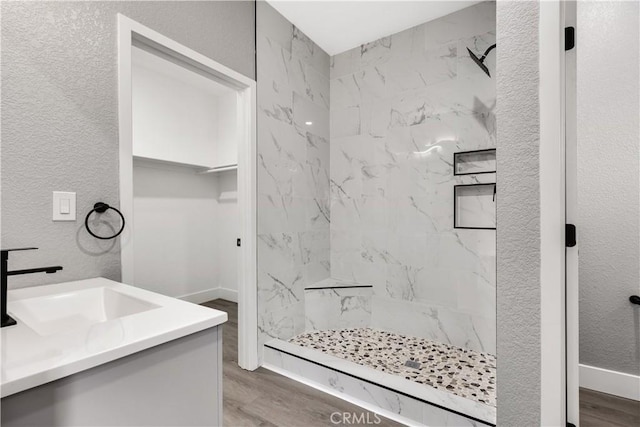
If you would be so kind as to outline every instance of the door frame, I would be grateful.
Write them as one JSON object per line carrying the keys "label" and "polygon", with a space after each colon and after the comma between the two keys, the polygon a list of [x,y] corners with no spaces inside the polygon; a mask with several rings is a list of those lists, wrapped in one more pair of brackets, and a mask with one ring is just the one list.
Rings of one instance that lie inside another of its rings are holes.
{"label": "door frame", "polygon": [[569,26],[576,27],[576,1],[556,1],[540,2],[540,120],[541,132],[540,155],[541,221],[541,419],[541,425],[579,425],[578,350],[578,246],[566,247],[566,224],[575,224],[577,213],[577,149],[576,126],[576,48],[566,51],[565,38],[565,28]]}
{"label": "door frame", "polygon": [[256,202],[257,187],[256,154],[256,82],[249,78],[157,32],[121,14],[117,14],[118,40],[118,92],[120,209],[129,225],[122,234],[120,242],[122,273],[122,282],[134,285],[135,272],[133,260],[135,242],[131,230],[135,223],[133,208],[132,94],[132,45],[140,44],[150,48],[164,56],[183,63],[213,77],[238,92],[239,137],[238,142],[238,200],[240,216],[240,233],[241,243],[238,268],[238,363],[241,368],[253,370],[259,366],[258,351],[257,306],[257,258],[256,245],[257,225]]}
{"label": "door frame", "polygon": [[541,356],[540,377],[540,425],[566,425],[567,418],[566,347],[566,303],[565,226],[566,222],[565,141],[565,12],[562,0],[539,2],[539,92],[540,114],[540,146],[539,150],[540,174],[540,300],[541,304],[540,333]]}
{"label": "door frame", "polygon": [[[566,333],[566,408],[567,423],[579,426],[579,278],[579,267],[578,263],[579,247],[579,240],[576,238],[576,246],[565,248]],[[565,64],[564,69],[565,100],[564,104],[565,138],[565,208],[566,224],[578,224],[577,182],[577,45],[566,51],[564,55]],[[577,33],[577,4],[575,0],[568,0],[563,2],[564,12],[564,28],[573,27]]]}

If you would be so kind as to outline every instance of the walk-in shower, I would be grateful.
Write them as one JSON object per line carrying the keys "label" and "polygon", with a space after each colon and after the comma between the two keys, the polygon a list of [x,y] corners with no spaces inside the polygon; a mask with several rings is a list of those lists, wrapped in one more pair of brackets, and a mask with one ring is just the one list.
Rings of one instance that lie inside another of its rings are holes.
{"label": "walk-in shower", "polygon": [[[265,366],[333,393],[369,406],[392,418],[431,425],[495,425],[496,402],[495,269],[496,98],[495,80],[486,78],[495,72],[495,55],[487,55],[496,45],[495,2],[482,3],[331,56],[265,2],[258,2],[257,31],[258,131],[258,310],[259,336]],[[480,59],[471,52],[486,52]]]}

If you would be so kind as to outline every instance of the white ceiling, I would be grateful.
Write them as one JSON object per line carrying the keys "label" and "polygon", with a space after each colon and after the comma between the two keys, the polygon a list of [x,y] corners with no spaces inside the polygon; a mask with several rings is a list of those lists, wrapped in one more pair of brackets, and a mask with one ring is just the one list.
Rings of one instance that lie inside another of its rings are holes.
{"label": "white ceiling", "polygon": [[341,1],[331,0],[266,0],[277,10],[330,55],[338,54],[360,45],[446,15],[480,2],[481,1],[447,0],[434,1],[430,0],[345,0]]}

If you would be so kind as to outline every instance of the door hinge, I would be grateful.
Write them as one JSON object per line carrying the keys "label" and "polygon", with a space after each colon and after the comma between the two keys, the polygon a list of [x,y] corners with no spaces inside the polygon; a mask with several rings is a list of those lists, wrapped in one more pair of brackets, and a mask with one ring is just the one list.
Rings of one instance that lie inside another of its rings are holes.
{"label": "door hinge", "polygon": [[237,247],[241,247],[241,238],[237,238],[237,242],[236,243]]}
{"label": "door hinge", "polygon": [[575,47],[575,28],[573,27],[565,27],[565,51],[569,51]]}
{"label": "door hinge", "polygon": [[576,226],[573,224],[566,224],[565,227],[565,242],[567,247],[572,247],[576,246]]}

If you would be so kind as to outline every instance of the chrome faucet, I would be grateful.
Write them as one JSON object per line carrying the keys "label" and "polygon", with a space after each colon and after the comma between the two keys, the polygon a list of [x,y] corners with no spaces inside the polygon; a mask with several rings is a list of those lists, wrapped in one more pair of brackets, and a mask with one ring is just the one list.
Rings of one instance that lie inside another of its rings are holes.
{"label": "chrome faucet", "polygon": [[1,317],[1,327],[11,326],[17,323],[14,319],[9,316],[7,312],[7,276],[20,275],[45,272],[43,273],[51,274],[63,269],[63,267],[59,266],[44,267],[38,268],[20,270],[8,271],[8,258],[9,252],[15,251],[34,250],[38,248],[32,247],[27,248],[5,249],[0,250],[1,256],[1,299],[0,303]]}

